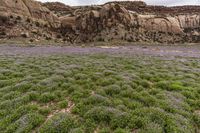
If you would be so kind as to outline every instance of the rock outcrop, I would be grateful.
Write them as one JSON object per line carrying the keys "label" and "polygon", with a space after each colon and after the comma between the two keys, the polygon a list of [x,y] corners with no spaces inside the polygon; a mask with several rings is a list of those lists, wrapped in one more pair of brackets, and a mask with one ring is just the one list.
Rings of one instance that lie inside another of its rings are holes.
{"label": "rock outcrop", "polygon": [[45,39],[47,40],[66,41],[73,43],[104,41],[120,40],[132,42],[147,42],[154,43],[152,42],[163,43],[181,43],[185,42],[194,43],[200,42],[200,6],[165,7],[163,6],[152,6],[140,1],[109,2],[103,5],[71,7],[58,2],[42,3],[31,0],[5,0],[0,2],[0,38],[12,38],[14,37],[31,38],[38,40]]}
{"label": "rock outcrop", "polygon": [[[76,40],[78,42],[106,41],[119,40],[123,40],[135,42],[136,41],[146,42],[173,43],[192,42],[196,42],[200,41],[199,39],[200,19],[200,14],[195,12],[190,14],[181,14],[177,13],[176,15],[164,14],[146,13],[141,13],[135,12],[139,9],[148,7],[145,3],[141,2],[135,2],[138,3],[133,6],[124,2],[111,2],[97,8],[94,7],[88,10],[81,12],[76,15],[72,17],[66,17],[61,21],[62,25],[61,29],[63,34],[70,35],[69,31],[74,30],[73,35],[78,36]],[[137,10],[133,11],[134,8],[137,8]],[[135,3],[133,2],[127,2],[130,3]],[[124,5],[125,7],[121,6]]]}
{"label": "rock outcrop", "polygon": [[73,13],[75,10],[75,8],[69,6],[59,2],[45,2],[47,3],[43,3],[42,5],[47,8],[51,11],[52,11],[58,16],[68,16],[72,14],[73,14]]}
{"label": "rock outcrop", "polygon": [[60,21],[58,17],[54,14],[47,8],[42,6],[39,2],[31,0],[4,0],[0,1],[0,22],[1,38],[9,38],[7,39],[19,37],[26,38],[30,38],[31,40],[35,40],[43,38],[43,39],[47,39],[51,38],[57,35],[53,35],[55,30],[59,27],[60,27]]}
{"label": "rock outcrop", "polygon": [[1,1],[0,2],[0,14],[4,14],[11,15],[23,16],[42,20],[47,22],[53,26],[56,26],[59,22],[57,17],[49,11],[50,10],[44,7],[38,2],[30,0],[3,0]]}

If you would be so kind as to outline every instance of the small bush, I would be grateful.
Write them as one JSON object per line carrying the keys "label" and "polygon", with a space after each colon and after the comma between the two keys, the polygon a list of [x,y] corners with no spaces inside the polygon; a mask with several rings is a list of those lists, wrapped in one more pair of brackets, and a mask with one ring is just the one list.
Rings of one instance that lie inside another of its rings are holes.
{"label": "small bush", "polygon": [[49,108],[40,108],[39,111],[40,114],[43,115],[47,116],[51,111]]}
{"label": "small bush", "polygon": [[28,82],[24,81],[24,82],[19,83],[15,85],[13,89],[16,91],[23,92],[25,92],[29,90],[32,86],[33,85]]}
{"label": "small bush", "polygon": [[184,89],[184,88],[181,83],[177,82],[174,83],[173,83],[169,86],[169,90],[174,91],[178,91]]}
{"label": "small bush", "polygon": [[165,90],[169,90],[170,83],[166,81],[161,81],[157,83],[156,86],[157,87]]}
{"label": "small bush", "polygon": [[73,129],[77,127],[76,117],[75,119],[73,116],[66,114],[62,113],[60,114],[59,114],[55,116],[49,120],[41,127],[40,132],[43,133],[52,133],[61,132],[59,133],[64,132],[62,133],[67,132],[68,132]]}
{"label": "small bush", "polygon": [[148,123],[144,128],[139,130],[138,133],[163,133],[163,128],[159,125],[155,123]]}
{"label": "small bush", "polygon": [[121,89],[118,85],[111,85],[105,88],[105,90],[106,94],[110,96],[112,96],[120,93]]}
{"label": "small bush", "polygon": [[45,120],[44,117],[36,113],[29,113],[31,114],[27,114],[23,116],[13,124],[11,124],[11,125],[7,127],[6,132],[31,132],[31,130],[40,125]]}
{"label": "small bush", "polygon": [[[113,121],[113,129],[115,127],[117,127],[121,124],[118,123],[114,124],[114,122],[117,122],[115,121],[118,117],[119,116],[120,116],[124,113],[114,108],[103,106],[99,106],[101,107],[95,107],[90,110],[86,113],[84,117],[87,119],[90,119],[96,122],[96,123],[100,123],[103,122],[104,124],[108,124],[110,125],[111,123],[111,126]],[[123,120],[120,121],[122,122],[118,121],[121,123],[123,122],[122,126],[124,126],[125,121],[128,121],[125,119]]]}
{"label": "small bush", "polygon": [[104,86],[108,86],[114,84],[115,84],[116,80],[112,78],[103,78],[105,79],[100,79],[97,81],[97,85]]}
{"label": "small bush", "polygon": [[43,93],[40,97],[39,101],[45,103],[51,102],[51,101],[55,100],[56,96],[54,94],[47,92],[45,93]]}
{"label": "small bush", "polygon": [[108,98],[97,94],[95,94],[91,96],[86,99],[85,104],[93,104],[95,105],[100,104],[105,105],[109,105],[111,102]]}
{"label": "small bush", "polygon": [[68,102],[65,100],[58,103],[59,108],[62,108],[60,109],[65,108],[68,106]]}
{"label": "small bush", "polygon": [[129,133],[131,132],[125,129],[119,128],[118,128],[113,132],[116,133]]}
{"label": "small bush", "polygon": [[198,128],[200,128],[200,115],[195,113],[195,115],[194,113],[192,118]]}

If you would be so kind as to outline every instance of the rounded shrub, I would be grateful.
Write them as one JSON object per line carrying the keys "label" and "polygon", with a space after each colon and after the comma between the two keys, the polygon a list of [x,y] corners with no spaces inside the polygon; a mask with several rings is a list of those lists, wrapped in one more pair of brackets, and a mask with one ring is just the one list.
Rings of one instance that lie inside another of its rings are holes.
{"label": "rounded shrub", "polygon": [[138,133],[163,133],[163,128],[159,125],[155,123],[151,122],[152,123],[149,123],[143,128],[139,130],[138,129]]}
{"label": "rounded shrub", "polygon": [[56,97],[53,93],[47,92],[45,93],[44,93],[40,96],[39,101],[45,103],[47,103],[53,101]]}
{"label": "rounded shrub", "polygon": [[40,133],[58,133],[58,132],[60,133],[71,132],[69,131],[77,127],[77,125],[76,118],[70,115],[62,113],[61,113],[59,114],[58,114],[53,117],[49,120],[39,129]]}
{"label": "rounded shrub", "polygon": [[110,124],[112,120],[118,116],[119,116],[124,113],[122,112],[121,111],[111,107],[101,106],[98,107],[95,107],[90,110],[86,113],[84,117],[87,119],[90,119],[96,122],[97,123],[101,123],[101,122],[106,124]]}
{"label": "rounded shrub", "polygon": [[9,126],[7,127],[6,132],[23,132],[27,133],[32,131],[31,130],[40,125],[45,120],[43,116],[39,114],[35,113],[31,113],[27,114],[18,119],[18,120]]}
{"label": "rounded shrub", "polygon": [[68,103],[65,99],[64,101],[60,101],[58,104],[59,108],[62,108],[60,109],[65,108],[68,106]]}
{"label": "rounded shrub", "polygon": [[112,96],[120,93],[121,89],[118,85],[111,85],[107,87],[103,90],[105,91],[107,95]]}

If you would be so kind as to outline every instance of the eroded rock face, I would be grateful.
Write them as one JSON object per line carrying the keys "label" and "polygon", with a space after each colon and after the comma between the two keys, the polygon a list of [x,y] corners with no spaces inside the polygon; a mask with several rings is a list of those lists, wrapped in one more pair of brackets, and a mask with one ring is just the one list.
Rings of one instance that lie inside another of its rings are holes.
{"label": "eroded rock face", "polygon": [[59,2],[47,2],[42,4],[43,6],[48,8],[51,12],[52,11],[59,16],[64,16],[68,15],[68,16],[72,14],[73,13],[75,9],[74,8]]}
{"label": "eroded rock face", "polygon": [[[124,34],[123,29],[125,32],[125,28],[130,28],[130,26],[136,26],[136,22],[133,15],[132,15],[123,7],[118,4],[111,3],[103,5],[101,8],[94,8],[85,12],[80,13],[76,16],[74,18],[72,22],[72,17],[69,17],[61,18],[62,28],[66,29],[68,32],[70,24],[73,27],[70,29],[74,29],[76,34],[78,35],[78,42],[86,42],[95,41],[103,39],[112,40],[111,38],[119,38],[123,37],[125,33]],[[110,34],[109,36],[107,35]]]}
{"label": "eroded rock face", "polygon": [[15,38],[24,38],[32,40],[48,39],[55,38],[56,34],[58,34],[54,31],[59,27],[60,27],[60,22],[59,18],[55,15],[48,9],[47,8],[42,6],[39,2],[32,0],[1,0],[0,3],[0,38],[10,39]]}
{"label": "eroded rock face", "polygon": [[[73,25],[73,28],[79,39],[78,42],[104,41],[109,41],[117,39],[118,40],[135,41],[148,42],[171,43],[194,42],[198,42],[200,37],[199,38],[200,32],[200,14],[196,12],[195,8],[192,8],[193,13],[180,14],[181,7],[168,8],[168,10],[165,8],[159,7],[163,12],[166,11],[166,14],[158,13],[153,13],[151,7],[142,2],[115,2],[113,3],[111,2],[101,6],[101,8],[94,8],[78,14],[77,16],[73,16],[76,18]],[[170,11],[175,11],[172,9],[178,9],[178,12],[172,15],[171,16]],[[139,13],[138,11],[145,8],[144,12]],[[134,3],[134,6],[129,4]],[[184,7],[184,11],[187,9]]]}
{"label": "eroded rock face", "polygon": [[72,42],[87,42],[104,41],[121,40],[133,42],[146,42],[171,43],[194,42],[200,42],[200,19],[199,6],[168,7],[160,6],[150,6],[143,2],[132,2],[128,1],[118,2],[110,2],[103,5],[78,7],[70,7],[58,2],[48,3],[43,4],[32,0],[2,0],[0,3],[0,38],[5,37],[5,38],[18,37],[33,38],[39,40],[43,38],[55,40],[59,39]]}
{"label": "eroded rock face", "polygon": [[138,18],[140,26],[145,29],[149,31],[158,32],[170,33],[179,34],[184,34],[179,22],[175,17],[161,17],[154,15],[138,15]]}
{"label": "eroded rock face", "polygon": [[[193,37],[198,38],[199,34],[200,22],[199,24],[200,18],[200,14],[180,14],[174,15],[164,14],[166,15],[158,14],[153,14],[139,13],[128,10],[121,5],[117,3],[108,3],[104,5],[99,8],[95,8],[82,12],[77,15],[73,17],[73,22],[71,17],[66,17],[61,21],[62,25],[62,29],[66,29],[66,31],[74,30],[74,34],[78,35],[77,42],[105,41],[118,40],[134,41],[149,42],[155,42],[164,43],[162,42],[170,43],[183,42],[187,41],[189,42],[196,41]],[[143,8],[147,6],[139,2],[139,7]],[[130,6],[127,7],[130,8]]]}
{"label": "eroded rock face", "polygon": [[185,29],[190,28],[200,28],[200,13],[198,14],[193,14],[179,15],[176,17],[180,23],[181,28]]}
{"label": "eroded rock face", "polygon": [[15,15],[23,17],[28,17],[36,19],[39,19],[47,22],[53,26],[58,26],[59,22],[57,17],[49,11],[50,10],[42,6],[41,5],[40,3],[32,0],[1,0],[0,3],[0,14],[7,14],[7,16],[10,15]]}

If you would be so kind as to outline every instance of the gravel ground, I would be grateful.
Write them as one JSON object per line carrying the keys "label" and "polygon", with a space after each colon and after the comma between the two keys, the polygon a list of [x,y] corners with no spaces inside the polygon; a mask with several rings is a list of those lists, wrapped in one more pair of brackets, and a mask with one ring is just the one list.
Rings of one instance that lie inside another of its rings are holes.
{"label": "gravel ground", "polygon": [[103,53],[120,54],[139,55],[155,56],[168,57],[191,57],[200,58],[200,46],[196,45],[190,46],[134,46],[106,47],[105,46],[99,47],[70,47],[50,46],[42,46],[28,47],[8,46],[2,45],[4,46],[0,46],[0,55],[30,55],[28,56],[43,55],[62,54],[82,54],[99,53]]}

